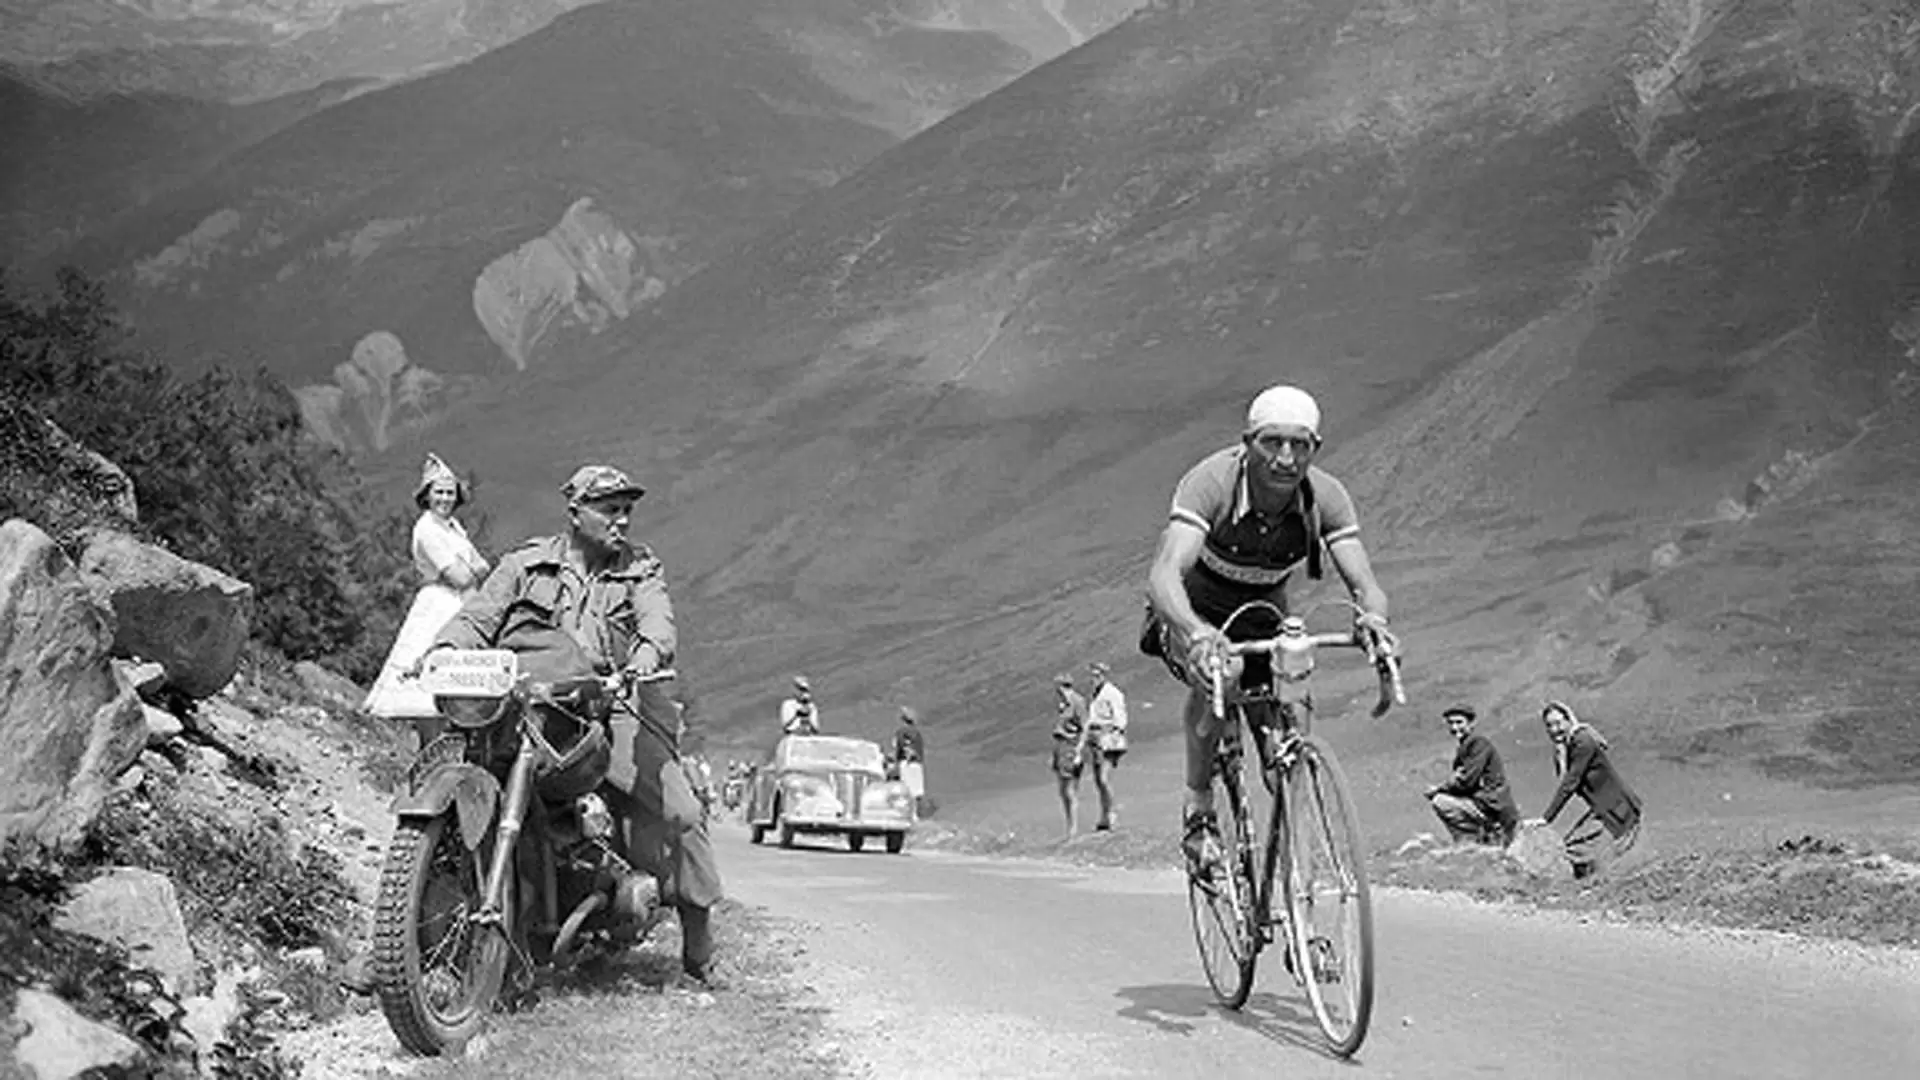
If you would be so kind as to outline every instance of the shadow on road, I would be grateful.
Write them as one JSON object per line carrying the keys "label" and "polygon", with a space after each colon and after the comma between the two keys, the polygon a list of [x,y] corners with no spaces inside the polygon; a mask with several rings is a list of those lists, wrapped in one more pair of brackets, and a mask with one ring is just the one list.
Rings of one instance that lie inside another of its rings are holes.
{"label": "shadow on road", "polygon": [[1215,1015],[1282,1045],[1311,1051],[1331,1058],[1313,1018],[1303,1002],[1288,1001],[1270,993],[1254,993],[1239,1012],[1222,1008],[1207,987],[1189,984],[1162,984],[1119,989],[1115,995],[1129,1002],[1117,1014],[1127,1019],[1147,1024],[1166,1034],[1187,1035],[1195,1032],[1195,1022]]}

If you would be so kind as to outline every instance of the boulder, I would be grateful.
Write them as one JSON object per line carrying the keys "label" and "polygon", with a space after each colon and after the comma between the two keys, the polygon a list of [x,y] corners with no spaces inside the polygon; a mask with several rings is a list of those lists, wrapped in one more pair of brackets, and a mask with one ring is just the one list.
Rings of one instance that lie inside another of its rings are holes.
{"label": "boulder", "polygon": [[1571,879],[1571,866],[1567,859],[1564,841],[1552,826],[1538,822],[1528,822],[1520,826],[1506,852],[1507,861],[1531,875],[1553,879]]}
{"label": "boulder", "polygon": [[217,570],[186,560],[120,532],[98,529],[86,535],[80,561],[81,574],[110,601],[117,625],[113,643],[115,656],[135,656],[162,664],[172,686],[196,699],[208,698],[227,684],[237,669],[249,631],[253,602],[252,587]]}
{"label": "boulder", "polygon": [[133,965],[150,969],[158,975],[169,994],[179,999],[198,989],[199,973],[172,881],[164,875],[140,868],[117,867],[78,886],[55,918],[56,928],[117,944],[126,950]]}
{"label": "boulder", "polygon": [[146,743],[148,747],[157,749],[183,734],[185,729],[184,723],[179,716],[163,708],[142,702],[141,709],[146,731]]}
{"label": "boulder", "polygon": [[[14,1018],[28,1030],[11,1049],[11,1060],[25,1070],[25,1075],[43,1080],[66,1080],[84,1075],[118,1075],[114,1067],[128,1067],[144,1055],[141,1045],[115,1029],[83,1016],[55,995],[32,987],[17,990]],[[10,1069],[4,1075],[14,1075]]]}
{"label": "boulder", "polygon": [[98,600],[50,537],[28,522],[13,520],[0,524],[0,841],[17,836],[57,847],[73,843],[98,812],[116,776],[135,760],[147,738],[137,694],[115,672],[108,659],[114,636],[113,612]]}

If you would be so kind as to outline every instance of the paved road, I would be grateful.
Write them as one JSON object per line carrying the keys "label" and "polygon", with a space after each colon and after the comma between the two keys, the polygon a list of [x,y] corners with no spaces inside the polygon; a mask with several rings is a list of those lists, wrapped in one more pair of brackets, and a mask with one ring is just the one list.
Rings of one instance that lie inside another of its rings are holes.
{"label": "paved road", "polygon": [[901,856],[828,847],[751,847],[742,831],[723,827],[718,838],[732,895],[809,926],[809,976],[832,1012],[846,1055],[877,1078],[1322,1077],[1710,1078],[1920,1078],[1920,958],[1781,938],[1585,923],[1567,915],[1515,912],[1412,892],[1376,896],[1381,983],[1374,1030],[1354,1066],[1327,1059],[1304,1004],[1283,972],[1263,970],[1248,1009],[1237,1015],[1213,1007],[1193,949],[1182,882],[1172,872],[1089,869],[911,851]]}

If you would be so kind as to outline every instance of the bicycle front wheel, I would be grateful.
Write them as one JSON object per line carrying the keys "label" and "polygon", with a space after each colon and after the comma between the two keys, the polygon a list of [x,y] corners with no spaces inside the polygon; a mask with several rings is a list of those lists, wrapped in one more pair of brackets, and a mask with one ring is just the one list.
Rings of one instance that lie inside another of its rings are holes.
{"label": "bicycle front wheel", "polygon": [[1370,898],[1361,833],[1346,779],[1329,747],[1316,737],[1305,736],[1288,779],[1290,842],[1286,893],[1296,977],[1302,982],[1317,1022],[1335,1055],[1351,1057],[1364,1041],[1370,1023],[1374,993],[1373,934]]}
{"label": "bicycle front wheel", "polygon": [[1253,986],[1258,948],[1250,811],[1239,751],[1223,743],[1213,774],[1214,806],[1219,825],[1215,839],[1223,856],[1204,879],[1188,874],[1190,911],[1202,965],[1219,1003],[1232,1010],[1243,1007]]}

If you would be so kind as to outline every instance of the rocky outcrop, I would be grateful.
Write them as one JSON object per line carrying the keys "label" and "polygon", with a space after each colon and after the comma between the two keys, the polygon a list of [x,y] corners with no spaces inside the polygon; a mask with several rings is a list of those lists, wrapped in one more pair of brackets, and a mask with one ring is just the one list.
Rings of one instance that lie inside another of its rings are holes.
{"label": "rocky outcrop", "polygon": [[36,517],[59,535],[90,525],[130,526],[138,520],[138,509],[133,482],[118,465],[80,443],[39,411],[17,402],[0,402],[0,516],[32,507]]}
{"label": "rocky outcrop", "polygon": [[108,659],[114,640],[114,618],[46,532],[18,519],[0,524],[0,842],[17,836],[56,847],[72,843],[97,813],[116,776],[135,760],[148,735],[137,695],[115,673]]}
{"label": "rocky outcrop", "polygon": [[[15,1004],[15,1019],[26,1029],[9,1051],[11,1061],[39,1080],[64,1080],[82,1076],[113,1075],[145,1056],[140,1044],[111,1027],[85,1017],[60,998],[37,988],[20,988]],[[4,1075],[16,1075],[10,1069]]]}
{"label": "rocky outcrop", "polygon": [[367,334],[357,343],[349,360],[335,367],[332,383],[305,386],[294,390],[306,430],[318,440],[344,450],[382,452],[390,447],[398,435],[431,422],[448,382],[443,376],[412,363],[399,337],[384,330]]}
{"label": "rocky outcrop", "polygon": [[169,685],[196,699],[209,697],[226,685],[237,669],[249,633],[253,602],[253,587],[219,571],[178,557],[113,530],[96,530],[85,537],[79,568],[84,579],[109,601],[117,626],[112,638],[113,654],[157,662],[166,670]]}
{"label": "rocky outcrop", "polygon": [[515,368],[525,370],[534,359],[541,343],[560,326],[579,326],[596,333],[617,320],[625,320],[635,308],[660,296],[667,287],[661,278],[648,275],[646,262],[636,263],[637,244],[610,216],[594,208],[590,197],[574,201],[553,229],[490,263],[474,284],[473,311],[487,333]]}
{"label": "rocky outcrop", "polygon": [[116,867],[80,885],[64,905],[54,925],[60,929],[117,944],[126,950],[132,964],[156,972],[168,994],[182,998],[196,992],[199,982],[198,967],[172,881],[163,874],[132,867]]}

